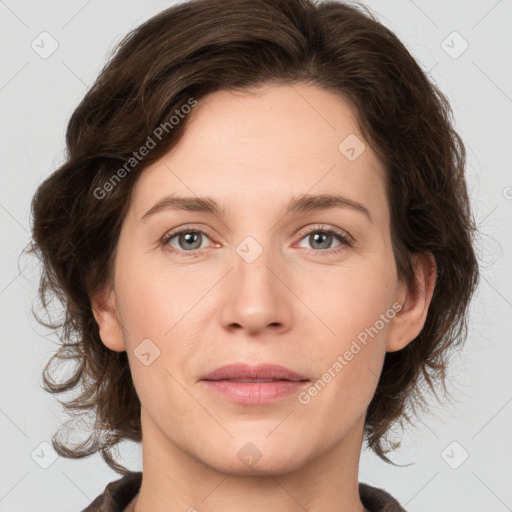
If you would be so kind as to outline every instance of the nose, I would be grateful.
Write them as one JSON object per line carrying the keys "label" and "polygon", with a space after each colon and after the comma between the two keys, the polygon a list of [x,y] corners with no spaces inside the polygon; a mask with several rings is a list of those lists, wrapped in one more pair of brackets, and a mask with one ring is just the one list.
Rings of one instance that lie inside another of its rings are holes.
{"label": "nose", "polygon": [[252,336],[264,334],[267,330],[274,334],[282,333],[290,329],[292,321],[292,309],[293,295],[288,284],[291,280],[290,273],[280,261],[272,254],[270,249],[265,249],[250,238],[238,246],[233,256],[233,268],[226,277],[222,292],[220,321],[225,329],[234,332],[238,330],[243,331]]}

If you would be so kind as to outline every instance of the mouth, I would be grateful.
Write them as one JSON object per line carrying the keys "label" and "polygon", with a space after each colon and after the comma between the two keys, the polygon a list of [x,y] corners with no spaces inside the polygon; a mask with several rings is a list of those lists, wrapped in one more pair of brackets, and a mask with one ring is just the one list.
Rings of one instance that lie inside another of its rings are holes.
{"label": "mouth", "polygon": [[259,405],[268,404],[284,398],[299,391],[310,381],[298,373],[279,365],[264,364],[255,366],[244,364],[232,364],[223,366],[204,376],[201,380],[209,391],[213,392],[232,402],[242,405]]}

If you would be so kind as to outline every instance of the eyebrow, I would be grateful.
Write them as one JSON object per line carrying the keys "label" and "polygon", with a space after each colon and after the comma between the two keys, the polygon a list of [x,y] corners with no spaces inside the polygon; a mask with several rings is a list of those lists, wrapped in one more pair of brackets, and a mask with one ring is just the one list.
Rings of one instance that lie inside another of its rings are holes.
{"label": "eyebrow", "polygon": [[[319,195],[315,195],[303,194],[290,200],[286,209],[286,214],[295,213],[315,212],[333,208],[349,208],[362,213],[372,222],[372,217],[368,209],[361,203],[340,195],[325,194]],[[218,205],[216,201],[208,197],[190,197],[166,196],[160,200],[143,215],[140,220],[146,223],[150,217],[160,212],[172,210],[194,211],[208,213],[221,217],[225,216],[226,210]]]}

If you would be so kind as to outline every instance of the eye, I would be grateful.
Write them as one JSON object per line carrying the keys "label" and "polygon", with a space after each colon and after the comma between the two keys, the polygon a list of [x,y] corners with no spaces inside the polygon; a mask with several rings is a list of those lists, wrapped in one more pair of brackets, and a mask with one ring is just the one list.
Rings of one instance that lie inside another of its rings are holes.
{"label": "eye", "polygon": [[168,247],[171,252],[184,256],[195,256],[197,251],[204,248],[203,242],[210,239],[203,231],[190,227],[185,227],[177,231],[166,234],[161,241],[161,245]]}
{"label": "eye", "polygon": [[[330,254],[339,252],[343,250],[348,246],[350,247],[352,243],[347,234],[340,230],[330,227],[317,226],[310,230],[301,238],[311,244],[313,252],[329,252]],[[331,245],[336,238],[339,242],[332,251],[331,249]]]}

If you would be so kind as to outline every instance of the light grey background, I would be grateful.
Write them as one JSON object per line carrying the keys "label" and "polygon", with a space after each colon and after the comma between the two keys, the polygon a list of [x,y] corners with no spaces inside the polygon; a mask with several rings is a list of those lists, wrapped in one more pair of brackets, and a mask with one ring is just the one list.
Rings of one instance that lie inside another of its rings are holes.
{"label": "light grey background", "polygon": [[[388,489],[409,512],[503,512],[512,510],[512,345],[508,328],[512,314],[512,170],[512,0],[447,1],[375,0],[365,2],[399,37],[452,102],[457,128],[468,148],[468,180],[475,216],[482,231],[479,247],[483,278],[472,306],[468,343],[463,353],[454,361],[449,385],[457,401],[443,407],[435,405],[434,412],[402,435],[403,445],[391,458],[406,467],[391,467],[366,450],[362,455],[359,480]],[[45,363],[57,347],[56,338],[35,322],[29,310],[37,291],[38,263],[24,257],[18,269],[18,256],[30,237],[29,202],[38,184],[63,161],[64,137],[67,120],[106,60],[108,51],[131,29],[173,3],[159,0],[116,1],[82,0],[54,1],[0,0],[0,84],[1,144],[0,226],[1,232],[0,304],[2,333],[0,367],[0,512],[28,512],[32,511],[77,512],[86,507],[118,474],[109,469],[98,455],[84,460],[53,459],[47,444],[64,417],[56,398],[41,390],[41,373]],[[121,451],[129,468],[141,470],[140,448],[127,442]],[[46,30],[58,44],[56,52],[44,59],[32,49],[31,43],[48,52],[52,40],[39,35]]]}

